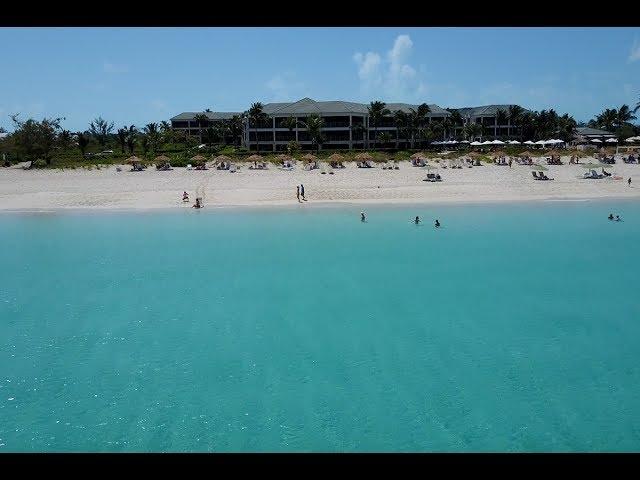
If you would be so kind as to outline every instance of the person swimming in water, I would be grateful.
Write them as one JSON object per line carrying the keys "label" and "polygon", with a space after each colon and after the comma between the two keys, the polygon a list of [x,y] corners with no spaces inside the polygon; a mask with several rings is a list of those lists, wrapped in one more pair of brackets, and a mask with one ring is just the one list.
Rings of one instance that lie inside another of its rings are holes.
{"label": "person swimming in water", "polygon": [[364,212],[361,212],[361,222],[365,222],[366,221],[366,217]]}
{"label": "person swimming in water", "polygon": [[619,221],[618,222],[622,220],[620,218],[619,215],[616,215],[615,221]]}
{"label": "person swimming in water", "polygon": [[440,223],[438,219],[436,219],[435,222],[435,227],[438,228],[440,227]]}
{"label": "person swimming in water", "polygon": [[610,213],[610,215],[608,217],[609,220],[613,220],[614,218],[613,214]]}
{"label": "person swimming in water", "polygon": [[414,222],[417,226],[420,222],[419,216],[416,216]]}

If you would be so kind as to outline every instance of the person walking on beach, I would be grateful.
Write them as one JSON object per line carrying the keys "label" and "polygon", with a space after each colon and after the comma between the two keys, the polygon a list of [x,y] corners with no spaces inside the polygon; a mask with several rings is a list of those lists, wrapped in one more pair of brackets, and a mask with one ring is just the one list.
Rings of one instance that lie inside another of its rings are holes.
{"label": "person walking on beach", "polygon": [[302,198],[302,200],[306,201],[304,187],[302,183],[300,186],[300,194]]}
{"label": "person walking on beach", "polygon": [[508,164],[511,169],[512,167],[512,160],[513,159],[509,158]]}
{"label": "person walking on beach", "polygon": [[302,203],[301,202],[300,197],[300,186],[297,186],[296,189],[297,190],[296,193],[297,198],[298,202]]}
{"label": "person walking on beach", "polygon": [[631,184],[631,179],[629,176],[628,181],[628,185],[630,188]]}

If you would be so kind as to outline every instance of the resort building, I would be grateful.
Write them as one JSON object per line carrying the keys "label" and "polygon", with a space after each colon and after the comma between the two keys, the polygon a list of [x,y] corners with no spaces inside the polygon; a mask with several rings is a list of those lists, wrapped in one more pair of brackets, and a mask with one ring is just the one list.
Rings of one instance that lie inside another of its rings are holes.
{"label": "resort building", "polygon": [[[198,136],[201,128],[207,128],[221,125],[225,120],[229,120],[237,115],[242,115],[242,112],[216,112],[206,111],[204,112],[184,112],[176,116],[171,118],[171,125],[174,130],[183,131],[188,135],[193,136]],[[209,121],[202,125],[203,121],[198,119],[198,115],[205,115]]]}
{"label": "resort building", "polygon": [[[509,108],[516,105],[510,104],[503,104],[501,105],[490,105],[475,107],[467,107],[455,109],[461,116],[463,120],[463,126],[457,125],[455,128],[456,136],[460,136],[464,125],[471,123],[476,123],[482,125],[484,129],[483,137],[491,137],[496,138],[500,137],[509,138],[519,135],[519,129],[512,124],[508,114]],[[504,117],[500,118],[499,111],[504,112]],[[523,109],[523,112],[529,112],[529,110]]]}
{"label": "resort building", "polygon": [[[247,118],[243,119],[244,128],[242,145],[252,150],[269,151],[284,151],[291,140],[298,142],[303,150],[309,150],[317,148],[310,137],[304,123],[309,115],[315,114],[323,118],[322,132],[324,140],[320,146],[322,150],[349,149],[361,149],[375,146],[379,148],[394,147],[407,149],[409,141],[399,131],[392,116],[386,116],[374,125],[369,118],[367,104],[344,101],[316,101],[307,97],[295,102],[275,103],[267,103],[263,105],[263,110],[266,115],[265,121],[259,125],[249,125]],[[511,105],[491,105],[455,109],[462,115],[463,123],[443,133],[443,137],[461,137],[463,126],[473,121],[484,126],[483,138],[514,137],[520,134],[508,119],[503,120],[498,113],[501,109],[507,113]],[[236,115],[242,115],[242,112],[185,112],[171,118],[172,129],[185,131],[190,136],[198,136],[200,129],[215,125]],[[429,104],[430,111],[427,116],[427,123],[443,121],[452,116],[451,112],[435,104]],[[402,103],[387,103],[386,107],[390,112],[401,111],[407,113],[418,109],[418,105]],[[293,128],[285,125],[289,118],[297,119],[297,125]],[[197,116],[203,114],[209,119],[204,126]]]}
{"label": "resort building", "polygon": [[[262,106],[267,118],[263,125],[251,126],[245,118],[243,144],[252,150],[256,150],[258,146],[261,151],[279,151],[286,150],[288,142],[297,141],[304,150],[316,149],[303,123],[309,115],[315,114],[323,118],[322,132],[324,140],[320,147],[325,150],[332,149],[361,149],[374,144],[376,132],[379,138],[383,133],[389,134],[391,146],[395,146],[397,129],[392,116],[388,116],[380,120],[377,125],[371,125],[366,104],[343,101],[315,101],[307,97],[296,102],[278,103],[267,103]],[[184,130],[190,135],[197,135],[200,127],[196,117],[200,112],[185,112],[171,118],[172,127],[177,130]],[[452,114],[438,106],[431,103],[427,121],[441,121]],[[240,114],[236,112],[205,112],[211,125]],[[417,109],[418,105],[399,103],[387,103],[386,108],[393,112],[399,110],[408,113],[412,109]],[[299,124],[294,128],[285,127],[284,122],[290,118],[296,118]],[[407,142],[403,138],[398,146],[403,146]]]}

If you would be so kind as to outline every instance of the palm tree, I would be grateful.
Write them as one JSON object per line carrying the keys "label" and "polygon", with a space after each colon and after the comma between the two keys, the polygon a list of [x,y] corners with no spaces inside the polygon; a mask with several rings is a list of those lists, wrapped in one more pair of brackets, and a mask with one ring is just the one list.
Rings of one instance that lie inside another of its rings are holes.
{"label": "palm tree", "polygon": [[[411,148],[414,149],[414,143],[415,133],[420,129],[425,129],[427,125],[428,121],[428,115],[431,111],[429,107],[426,103],[424,103],[418,106],[417,110],[411,109],[409,115],[409,127],[412,138],[411,144]],[[420,139],[427,139],[424,135]]]}
{"label": "palm tree", "polygon": [[575,134],[577,124],[574,118],[569,115],[565,113],[562,117],[560,117],[558,122],[559,130],[558,129],[559,136],[563,141],[568,142],[572,140]]}
{"label": "palm tree", "polygon": [[639,100],[635,107],[633,111],[635,114],[639,109],[640,111],[640,98],[639,96]]}
{"label": "palm tree", "polygon": [[263,104],[259,102],[254,102],[250,107],[248,113],[248,117],[250,126],[252,125],[255,130],[256,128],[256,151],[259,151],[259,134],[257,130],[268,118],[268,116],[263,110]]}
{"label": "palm tree", "polygon": [[322,144],[324,139],[322,133],[322,128],[324,124],[324,120],[319,116],[315,114],[311,114],[313,115],[308,116],[304,124],[313,145],[314,143],[317,147],[317,151],[319,152],[321,144]]}
{"label": "palm tree", "polygon": [[[363,123],[355,123],[357,124],[353,124],[350,128],[352,132],[352,139],[353,141],[354,133],[356,137],[360,137],[364,140],[365,146],[368,146],[368,139],[365,139],[364,133],[366,132],[366,128],[365,128]],[[356,142],[357,141],[361,138],[356,138]]]}
{"label": "palm tree", "polygon": [[86,149],[89,143],[89,141],[88,137],[84,134],[80,132],[77,136],[77,143],[83,157],[84,157]]}
{"label": "palm tree", "polygon": [[124,155],[128,131],[126,127],[124,128],[118,129],[117,134],[118,141],[121,147],[121,151]]}
{"label": "palm tree", "polygon": [[617,114],[616,123],[619,128],[626,124],[631,122],[631,120],[635,120],[636,116],[634,115],[634,111],[631,111],[628,105],[624,104],[618,109]]}
{"label": "palm tree", "polygon": [[130,125],[128,129],[126,138],[127,146],[130,152],[131,155],[132,153],[133,155],[136,141],[137,128],[134,125]]}
{"label": "palm tree", "polygon": [[105,147],[108,137],[112,130],[114,125],[113,122],[109,123],[100,117],[97,117],[90,125],[90,132],[96,139],[103,149]]}
{"label": "palm tree", "polygon": [[516,126],[517,128],[520,124],[522,117],[523,112],[524,114],[524,109],[518,105],[510,105],[508,111],[508,117],[510,128],[509,126],[508,135],[509,137],[511,134],[511,126]]}
{"label": "palm tree", "polygon": [[386,144],[390,143],[393,139],[393,138],[388,132],[384,132],[380,134],[379,139],[380,143],[384,146]]}
{"label": "palm tree", "polygon": [[292,131],[297,128],[298,124],[298,122],[297,118],[293,117],[288,117],[281,123],[284,127],[289,129],[290,134],[294,132]]}
{"label": "palm tree", "polygon": [[173,143],[173,131],[170,122],[166,121],[161,121],[160,124],[160,133],[162,137],[163,143]]}
{"label": "palm tree", "polygon": [[498,108],[496,112],[496,127],[494,132],[494,136],[498,136],[497,128],[507,123],[508,118],[508,114],[507,111],[501,108]]}
{"label": "palm tree", "polygon": [[208,123],[209,119],[208,116],[204,113],[200,113],[194,116],[194,118],[197,123],[198,127],[200,144],[202,144],[202,133],[204,128]]}
{"label": "palm tree", "polygon": [[453,123],[450,117],[445,117],[442,122],[443,130],[443,140],[445,140],[447,136],[448,136],[453,125]]}
{"label": "palm tree", "polygon": [[379,101],[374,101],[367,107],[368,111],[369,121],[369,126],[373,125],[374,131],[374,147],[377,140],[377,128],[379,124],[383,117],[390,115],[391,112],[386,107],[386,103]]}
{"label": "palm tree", "polygon": [[431,123],[431,130],[436,137],[440,138],[441,134],[444,137],[445,127],[442,121],[435,121]]}
{"label": "palm tree", "polygon": [[143,150],[143,155],[146,156],[150,146],[148,136],[144,134],[140,134],[140,143]]}
{"label": "palm tree", "polygon": [[399,140],[401,132],[406,132],[408,125],[408,115],[404,112],[400,110],[396,110],[393,114],[395,126],[396,126],[396,151],[399,147]]}
{"label": "palm tree", "polygon": [[472,140],[478,137],[482,137],[483,131],[483,126],[478,123],[475,122],[467,124],[467,128],[468,132],[471,136]]}
{"label": "palm tree", "polygon": [[155,151],[159,140],[158,124],[153,122],[146,125],[143,129],[148,139],[148,143],[151,151]]}
{"label": "palm tree", "polygon": [[67,130],[63,129],[64,130],[61,130],[58,136],[58,143],[60,147],[64,150],[68,149],[72,141],[71,131]]}
{"label": "palm tree", "polygon": [[239,146],[242,140],[243,126],[242,116],[235,115],[230,119],[225,122],[227,132],[231,138],[233,143],[235,144],[236,140],[238,141],[237,145]]}
{"label": "palm tree", "polygon": [[454,130],[454,137],[457,127],[463,127],[464,120],[462,116],[458,110],[454,109],[448,109],[448,110],[451,114],[450,119],[452,123]]}

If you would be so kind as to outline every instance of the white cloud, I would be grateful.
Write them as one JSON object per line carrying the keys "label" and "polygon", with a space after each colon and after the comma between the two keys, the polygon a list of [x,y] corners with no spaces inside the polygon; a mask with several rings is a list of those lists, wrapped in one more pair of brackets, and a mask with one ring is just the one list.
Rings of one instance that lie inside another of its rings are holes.
{"label": "white cloud", "polygon": [[420,74],[408,61],[413,49],[413,43],[408,35],[398,35],[392,47],[383,58],[378,52],[371,52],[364,53],[358,52],[353,55],[353,59],[357,67],[363,93],[367,95],[381,95],[392,101],[415,100],[427,93],[427,86],[422,77],[424,68],[420,68]]}
{"label": "white cloud", "polygon": [[300,99],[304,94],[305,87],[303,82],[297,80],[295,74],[291,72],[282,72],[284,73],[274,75],[266,84],[267,89],[269,90],[271,94],[269,100],[274,101],[291,101]]}
{"label": "white cloud", "polygon": [[104,62],[103,63],[103,71],[107,73],[125,73],[129,71],[127,66],[125,65],[120,64],[116,64],[106,61]]}
{"label": "white cloud", "polygon": [[638,60],[640,60],[640,43],[636,37],[629,53],[628,62],[634,62]]}

